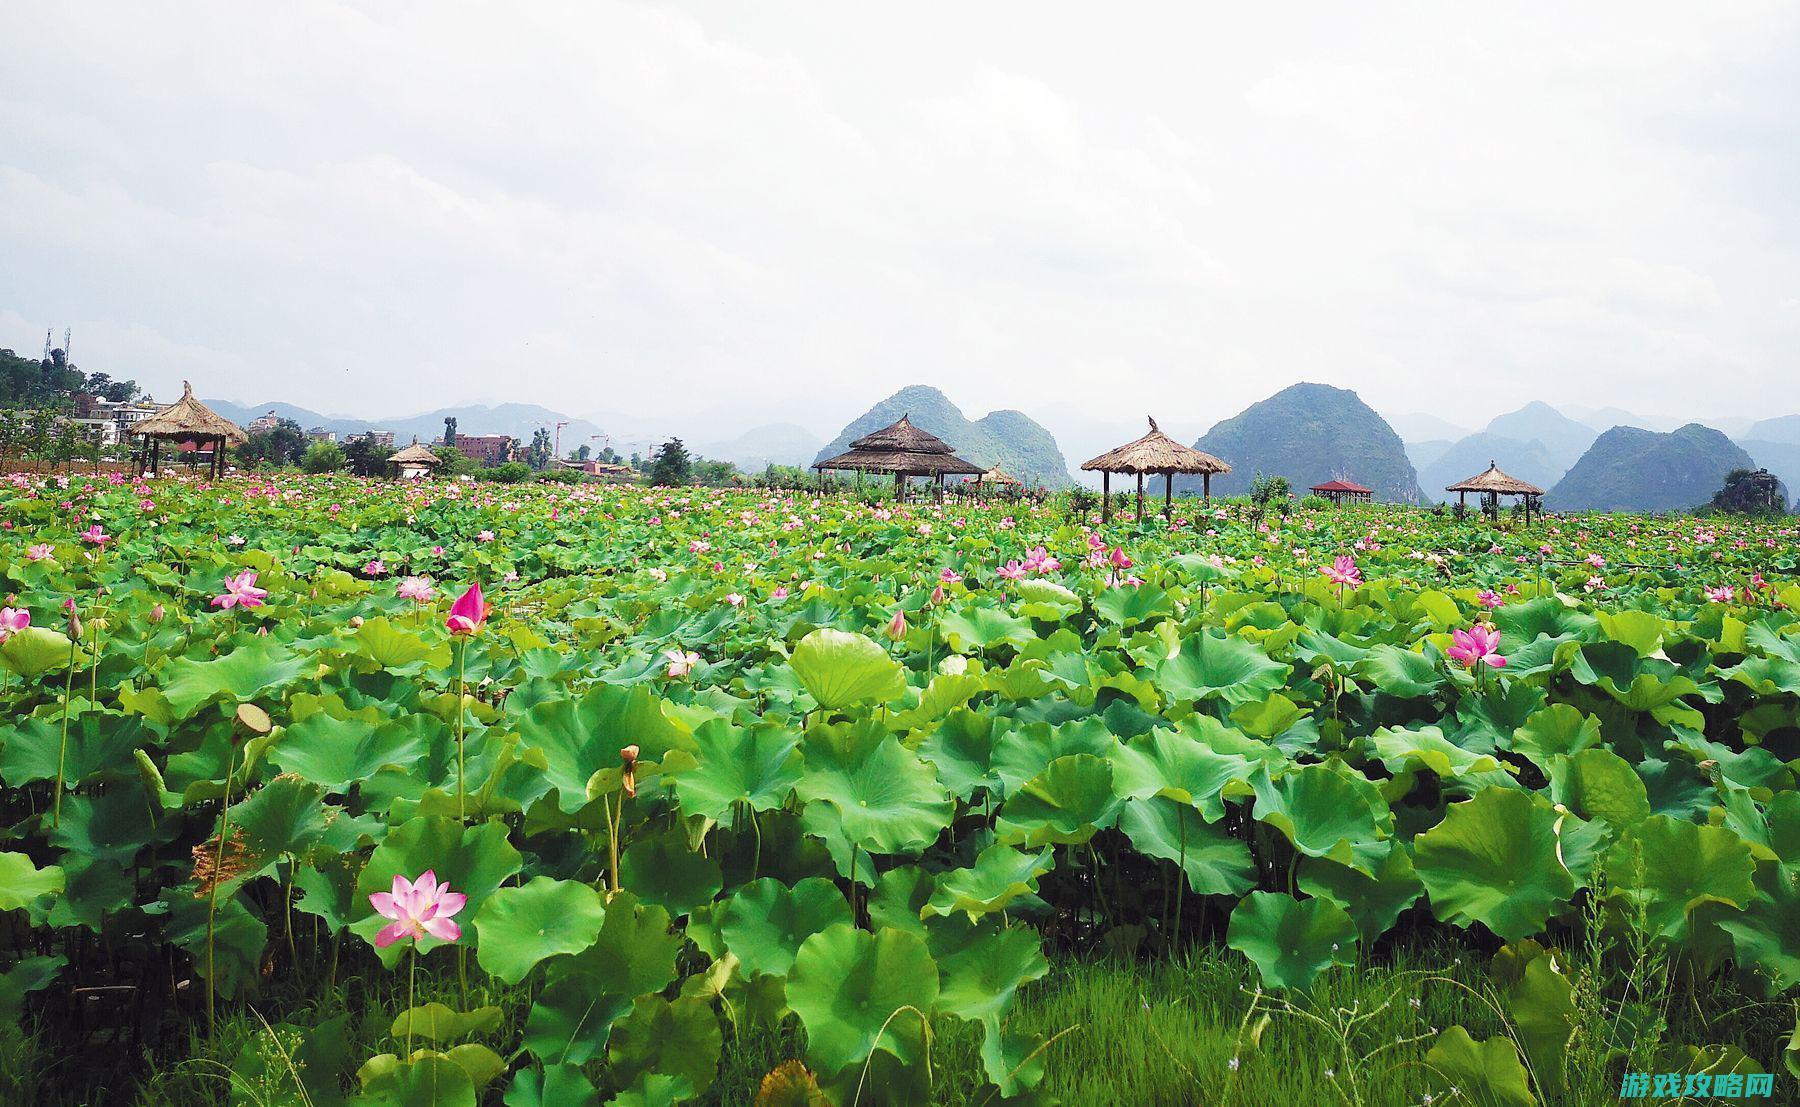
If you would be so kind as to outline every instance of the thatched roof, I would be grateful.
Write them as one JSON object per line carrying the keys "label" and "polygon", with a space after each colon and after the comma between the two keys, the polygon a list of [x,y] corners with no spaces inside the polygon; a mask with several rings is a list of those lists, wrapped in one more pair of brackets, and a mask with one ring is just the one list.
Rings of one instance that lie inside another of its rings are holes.
{"label": "thatched roof", "polygon": [[1490,493],[1509,495],[1542,495],[1544,490],[1500,471],[1496,463],[1490,459],[1490,466],[1482,473],[1455,484],[1446,486],[1446,491]]}
{"label": "thatched roof", "polygon": [[974,483],[1020,486],[1024,482],[1006,473],[997,465],[982,473],[974,479]]}
{"label": "thatched roof", "polygon": [[1322,493],[1331,492],[1354,494],[1372,494],[1373,490],[1357,483],[1339,478],[1311,486],[1309,491]]}
{"label": "thatched roof", "polygon": [[1160,431],[1154,418],[1149,418],[1149,433],[1136,440],[1096,457],[1080,466],[1083,471],[1138,473],[1172,473],[1218,474],[1231,472],[1231,465],[1217,457],[1181,444]]}
{"label": "thatched roof", "polygon": [[435,466],[441,463],[441,459],[429,448],[419,443],[416,438],[410,445],[400,450],[388,458],[389,462],[395,464],[418,464]]}
{"label": "thatched roof", "polygon": [[898,451],[912,453],[953,454],[953,448],[935,436],[913,425],[908,412],[892,425],[850,442],[851,451],[865,450],[874,451]]}
{"label": "thatched roof", "polygon": [[912,424],[908,415],[903,415],[901,419],[889,426],[853,441],[849,451],[814,464],[812,468],[822,470],[844,470],[932,476],[940,475],[976,475],[985,472],[982,468],[956,456],[952,447],[936,437]]}
{"label": "thatched roof", "polygon": [[823,470],[844,470],[934,476],[939,474],[954,475],[978,475],[984,472],[982,468],[949,453],[862,449],[853,449],[840,455],[815,463],[811,468]]}
{"label": "thatched roof", "polygon": [[223,418],[193,397],[190,383],[185,380],[183,394],[180,400],[154,415],[131,426],[128,433],[138,436],[187,439],[220,438],[231,444],[241,444],[248,440],[245,432],[235,424]]}

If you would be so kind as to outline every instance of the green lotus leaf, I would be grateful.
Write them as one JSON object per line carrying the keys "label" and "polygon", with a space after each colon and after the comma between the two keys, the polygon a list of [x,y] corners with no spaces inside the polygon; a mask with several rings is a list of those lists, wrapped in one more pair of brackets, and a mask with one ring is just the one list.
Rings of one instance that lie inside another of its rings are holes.
{"label": "green lotus leaf", "polygon": [[1356,665],[1353,673],[1359,680],[1388,695],[1408,699],[1420,699],[1431,695],[1445,684],[1444,674],[1431,659],[1413,651],[1389,644],[1381,644],[1373,647],[1365,658]]}
{"label": "green lotus leaf", "polygon": [[961,912],[973,921],[981,916],[1005,910],[1018,897],[1038,892],[1038,879],[1053,868],[1052,852],[1049,848],[1033,853],[1021,851],[1011,846],[996,843],[983,850],[972,867],[952,870],[939,874],[934,891],[920,913],[923,917],[946,916]]}
{"label": "green lotus leaf", "polygon": [[596,942],[606,915],[599,893],[586,884],[539,875],[523,886],[504,887],[494,892],[471,919],[478,938],[477,961],[484,970],[508,984],[518,984],[539,962],[558,954],[579,952]]}
{"label": "green lotus leaf", "polygon": [[1776,866],[1763,866],[1756,877],[1759,893],[1742,913],[1726,913],[1717,924],[1731,937],[1740,975],[1755,983],[1763,994],[1780,995],[1800,984],[1800,888]]}
{"label": "green lotus leaf", "polygon": [[572,1064],[546,1064],[542,1071],[526,1068],[517,1072],[504,1097],[505,1107],[599,1107],[600,1102],[597,1091],[580,1066]]}
{"label": "green lotus leaf", "polygon": [[285,727],[268,756],[278,768],[340,793],[388,768],[410,769],[425,757],[432,733],[447,734],[449,729],[439,720],[427,715],[415,715],[374,726],[357,719],[339,719],[321,711]]}
{"label": "green lotus leaf", "polygon": [[410,1062],[402,1062],[390,1054],[375,1058],[363,1066],[358,1075],[362,1080],[363,1094],[359,1102],[386,1107],[476,1107],[478,1100],[475,1084],[465,1068],[449,1055],[420,1049]]}
{"label": "green lotus leaf", "polygon": [[428,642],[414,631],[397,626],[384,616],[376,616],[365,621],[352,635],[352,646],[357,654],[390,671],[412,674],[419,672],[428,666],[440,668],[450,664],[450,650],[445,644]]}
{"label": "green lotus leaf", "polygon": [[1392,830],[1392,815],[1375,785],[1363,778],[1346,774],[1325,765],[1307,765],[1273,781],[1266,769],[1259,770],[1251,781],[1255,796],[1254,818],[1279,830],[1304,855],[1330,859],[1367,870],[1369,858]]}
{"label": "green lotus leaf", "polygon": [[181,657],[169,662],[162,675],[161,690],[177,719],[189,718],[201,706],[216,698],[243,703],[270,696],[295,679],[306,667],[306,660],[271,638],[259,638],[253,643],[239,646],[213,660],[200,662]]}
{"label": "green lotus leaf", "polygon": [[220,996],[240,996],[257,981],[269,933],[266,924],[243,903],[240,895],[219,898],[209,918],[209,901],[192,895],[187,889],[165,889],[161,902],[166,906],[168,939],[193,959],[194,971],[202,978],[212,980]]}
{"label": "green lotus leaf", "polygon": [[866,901],[866,910],[871,927],[878,929],[897,929],[926,939],[930,931],[925,921],[925,910],[935,891],[936,875],[917,865],[902,865],[888,870],[870,882],[872,889]]}
{"label": "green lotus leaf", "polygon": [[1076,754],[1110,757],[1118,745],[1103,719],[1090,717],[1070,721],[1053,726],[1047,723],[1033,723],[1003,732],[996,738],[992,762],[993,773],[1001,779],[1004,794],[1009,795],[1017,791],[1059,757]]}
{"label": "green lotus leaf", "polygon": [[970,1022],[999,1021],[1012,1005],[1019,988],[1048,974],[1050,966],[1041,950],[1041,939],[1035,930],[1023,924],[984,930],[958,949],[938,957],[941,980],[935,1010]]}
{"label": "green lotus leaf", "polygon": [[709,1003],[694,997],[681,997],[672,1001],[654,995],[638,997],[629,1015],[614,1027],[608,1049],[609,1075],[627,1085],[651,1074],[678,1078],[686,1084],[688,1097],[702,1093],[711,1085],[717,1069],[723,1041],[718,1019]]}
{"label": "green lotus leaf", "polygon": [[1049,844],[1081,844],[1116,822],[1124,801],[1114,792],[1112,763],[1085,753],[1057,758],[1005,802],[1000,810],[995,832],[1000,842],[1038,846]]}
{"label": "green lotus leaf", "polygon": [[63,633],[46,627],[31,626],[10,635],[0,645],[0,666],[26,679],[38,678],[49,672],[66,668],[71,661],[72,641]]}
{"label": "green lotus leaf", "polygon": [[798,753],[799,735],[787,729],[769,724],[740,728],[721,718],[702,723],[694,732],[696,767],[677,776],[675,786],[683,811],[723,823],[731,823],[735,805],[744,804],[754,811],[766,811],[783,804],[802,774],[802,760]]}
{"label": "green lotus leaf", "polygon": [[1001,778],[993,766],[995,747],[993,717],[964,708],[958,708],[947,715],[935,731],[919,746],[918,753],[936,768],[940,781],[956,797],[968,803],[982,789],[997,793],[1001,787]]}
{"label": "green lotus leaf", "polygon": [[816,877],[803,879],[790,888],[771,878],[758,879],[739,888],[725,903],[718,929],[731,953],[737,957],[745,974],[786,975],[801,944],[809,937],[833,925],[853,921],[844,896],[831,881]]}
{"label": "green lotus leaf", "polygon": [[0,912],[33,907],[40,898],[61,893],[65,886],[65,873],[61,867],[52,865],[38,868],[26,854],[13,852],[0,852]]}
{"label": "green lotus leaf", "polygon": [[1254,737],[1271,740],[1285,733],[1309,714],[1286,696],[1276,693],[1259,702],[1242,704],[1230,713],[1232,723]]}
{"label": "green lotus leaf", "polygon": [[502,1019],[501,1009],[496,1006],[482,1006],[464,1013],[439,1002],[433,1001],[402,1011],[393,1021],[390,1032],[393,1037],[401,1039],[416,1035],[432,1042],[451,1042],[470,1035],[491,1033],[499,1029]]}
{"label": "green lotus leaf", "polygon": [[1524,1052],[1540,1087],[1562,1089],[1567,1052],[1579,1018],[1574,999],[1574,987],[1559,954],[1528,940],[1505,947],[1494,959],[1495,982]]}
{"label": "green lotus leaf", "polygon": [[1282,687],[1291,667],[1273,660],[1254,644],[1237,636],[1217,636],[1203,631],[1186,638],[1177,654],[1157,665],[1153,679],[1157,687],[1171,698],[1179,700],[1222,700],[1230,705],[1261,701],[1270,693]]}
{"label": "green lotus leaf", "polygon": [[1152,620],[1170,614],[1174,609],[1165,590],[1154,585],[1145,584],[1135,587],[1107,588],[1095,601],[1095,611],[1107,622],[1127,627]]}
{"label": "green lotus leaf", "polygon": [[1041,619],[1051,622],[1059,622],[1081,611],[1083,604],[1081,598],[1067,587],[1050,580],[1035,578],[1015,583],[1014,588],[1018,598],[1014,609],[1023,617]]}
{"label": "green lotus leaf", "polygon": [[1226,944],[1249,958],[1256,966],[1266,987],[1307,991],[1318,976],[1331,967],[1354,965],[1358,936],[1355,923],[1340,907],[1326,899],[1299,900],[1282,893],[1253,892],[1240,901],[1230,916]]}
{"label": "green lotus leaf", "polygon": [[1800,696],[1800,663],[1782,659],[1751,657],[1734,666],[1720,671],[1719,676],[1742,684],[1761,696],[1774,696],[1779,695]]}
{"label": "green lotus leaf", "polygon": [[1393,926],[1403,912],[1414,904],[1423,892],[1409,852],[1399,840],[1391,839],[1384,843],[1385,851],[1369,865],[1369,872],[1326,859],[1308,858],[1301,866],[1299,886],[1310,895],[1330,900],[1346,910],[1354,920],[1365,942],[1372,943]]}
{"label": "green lotus leaf", "polygon": [[620,858],[620,885],[646,903],[659,905],[678,917],[712,900],[723,887],[722,873],[717,860],[690,847],[686,832],[679,827],[631,842]]}
{"label": "green lotus leaf", "polygon": [[1551,912],[1567,904],[1576,889],[1575,879],[1559,856],[1557,815],[1542,797],[1518,790],[1488,788],[1467,801],[1450,805],[1441,824],[1415,838],[1413,862],[1438,919],[1463,927],[1479,922],[1507,941],[1517,940],[1541,932]]}
{"label": "green lotus leaf", "polygon": [[278,776],[256,789],[231,809],[231,823],[243,836],[248,857],[265,863],[282,855],[297,856],[304,854],[325,836],[331,816],[322,803],[322,790],[317,785],[286,776]]}
{"label": "green lotus leaf", "polygon": [[1749,846],[1728,828],[1702,826],[1660,815],[1651,815],[1623,830],[1604,859],[1609,897],[1622,899],[1653,935],[1679,941],[1692,935],[1692,914],[1701,904],[1716,903],[1739,909],[1748,907],[1755,893],[1753,878],[1756,865]]}
{"label": "green lotus leaf", "polygon": [[1651,807],[1644,783],[1630,764],[1609,749],[1591,748],[1556,760],[1551,767],[1551,797],[1586,819],[1602,819],[1616,830],[1621,830],[1650,815]]}
{"label": "green lotus leaf", "polygon": [[1119,817],[1119,826],[1138,852],[1150,857],[1175,862],[1192,890],[1199,894],[1239,895],[1256,884],[1256,871],[1247,844],[1226,834],[1221,828],[1205,821],[1195,807],[1164,797],[1129,800]]}
{"label": "green lotus leaf", "polygon": [[1029,622],[994,608],[974,607],[955,611],[943,617],[938,628],[952,649],[959,652],[975,650],[990,650],[1002,645],[1024,647],[1037,640]]}
{"label": "green lotus leaf", "polygon": [[939,970],[921,937],[885,927],[874,935],[842,923],[810,937],[801,946],[788,977],[787,999],[807,1032],[807,1056],[821,1072],[835,1073],[863,1063],[876,1051],[884,1051],[910,1066],[924,1057],[923,1026],[935,1007],[939,991]]}
{"label": "green lotus leaf", "polygon": [[1500,770],[1500,763],[1490,755],[1476,753],[1462,748],[1445,736],[1440,727],[1431,725],[1411,729],[1379,728],[1370,739],[1370,744],[1384,765],[1395,774],[1424,768],[1444,780],[1472,773],[1486,773]]}
{"label": "green lotus leaf", "polygon": [[107,776],[125,777],[134,772],[134,752],[148,739],[141,719],[99,711],[84,711],[70,716],[67,742],[64,746],[61,722],[43,718],[26,718],[0,731],[0,779],[14,789],[31,782],[56,780],[60,760],[64,786],[70,788]]}
{"label": "green lotus leaf", "polygon": [[670,1107],[691,1101],[695,1094],[692,1084],[686,1077],[659,1073],[644,1073],[631,1086],[608,1100],[605,1107]]}
{"label": "green lotus leaf", "polygon": [[663,702],[643,686],[600,684],[590,689],[580,700],[558,699],[539,704],[518,721],[519,735],[526,744],[543,752],[547,763],[542,775],[557,791],[561,811],[572,815],[588,802],[588,783],[597,771],[620,768],[622,748],[637,744],[640,762],[661,762],[672,750],[693,751],[693,735],[670,718]]}
{"label": "green lotus leaf", "polygon": [[1513,731],[1509,748],[1527,757],[1541,769],[1548,769],[1552,758],[1559,755],[1572,755],[1601,744],[1600,722],[1597,717],[1585,714],[1571,704],[1555,703],[1534,712],[1523,725]]}
{"label": "green lotus leaf", "polygon": [[1535,1107],[1537,1101],[1529,1088],[1527,1074],[1511,1041],[1502,1034],[1484,1041],[1474,1040],[1462,1026],[1452,1026],[1439,1035],[1424,1059],[1425,1070],[1433,1088],[1443,1095],[1453,1089],[1469,1102],[1484,1107]]}
{"label": "green lotus leaf", "polygon": [[837,812],[845,838],[864,852],[887,854],[917,850],[929,844],[949,824],[953,805],[931,766],[900,744],[898,740],[870,724],[815,727],[804,737],[805,774],[795,788],[804,802],[827,804]]}
{"label": "green lotus leaf", "polygon": [[1630,647],[1641,659],[1657,656],[1661,649],[1667,624],[1663,618],[1651,612],[1627,609],[1617,611],[1597,610],[1594,617],[1607,640]]}
{"label": "green lotus leaf", "polygon": [[[1018,1032],[1004,1026],[997,1020],[988,1020],[984,1025],[984,1036],[981,1054],[984,1072],[1004,1097],[1018,1097],[1041,1082],[1047,1070],[1043,1047],[1045,1043],[1041,1035]],[[1016,1101],[1010,1098],[1006,1102]]]}
{"label": "green lotus leaf", "polygon": [[[462,926],[477,915],[488,897],[521,868],[522,857],[509,843],[507,826],[497,821],[464,828],[458,819],[441,816],[418,816],[391,830],[373,852],[358,878],[353,904],[352,930],[370,942],[387,920],[376,914],[368,899],[372,893],[390,891],[396,874],[411,880],[428,871],[468,899],[456,920]],[[407,951],[409,943],[401,942],[376,951],[386,966],[393,967]],[[445,943],[428,936],[417,942],[419,952],[427,952]]]}
{"label": "green lotus leaf", "polygon": [[1114,767],[1114,786],[1120,795],[1131,800],[1161,796],[1197,808],[1208,822],[1224,817],[1223,791],[1228,784],[1250,780],[1254,765],[1243,757],[1217,753],[1188,736],[1161,727],[1123,743],[1114,745],[1108,752]]}
{"label": "green lotus leaf", "polygon": [[822,627],[806,635],[794,649],[789,661],[792,670],[819,705],[829,711],[864,703],[885,703],[901,695],[906,688],[902,668],[874,641],[863,635]]}
{"label": "green lotus leaf", "polygon": [[610,900],[598,940],[582,953],[556,958],[545,969],[549,982],[528,1014],[522,1045],[548,1064],[582,1064],[604,1051],[613,1024],[630,1010],[636,996],[663,990],[676,977],[676,958],[685,940],[678,934],[670,934],[670,914],[662,907],[641,905],[630,892],[620,892]]}

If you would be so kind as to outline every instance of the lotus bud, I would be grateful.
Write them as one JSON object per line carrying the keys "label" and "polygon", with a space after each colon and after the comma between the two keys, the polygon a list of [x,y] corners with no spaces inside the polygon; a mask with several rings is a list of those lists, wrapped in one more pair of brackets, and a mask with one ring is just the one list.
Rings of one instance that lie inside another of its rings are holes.
{"label": "lotus bud", "polygon": [[904,638],[908,629],[904,609],[897,609],[886,629],[886,634],[889,639],[897,642]]}
{"label": "lotus bud", "polygon": [[620,752],[622,764],[622,787],[626,796],[632,798],[636,797],[636,789],[635,768],[639,752],[639,745],[633,744],[622,748]]}
{"label": "lotus bud", "polygon": [[160,624],[164,619],[166,615],[165,609],[163,604],[159,602],[154,604],[149,614],[149,621],[153,624]]}
{"label": "lotus bud", "polygon": [[934,605],[940,605],[944,603],[947,597],[941,582],[934,589],[930,597],[930,602]]}
{"label": "lotus bud", "polygon": [[360,628],[364,623],[364,617],[359,615],[350,617],[349,623],[352,628]]}

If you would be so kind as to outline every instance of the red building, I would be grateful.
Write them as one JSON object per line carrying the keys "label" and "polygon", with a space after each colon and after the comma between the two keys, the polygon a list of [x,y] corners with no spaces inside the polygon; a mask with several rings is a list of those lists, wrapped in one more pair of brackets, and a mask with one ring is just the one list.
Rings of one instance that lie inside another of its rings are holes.
{"label": "red building", "polygon": [[455,448],[465,456],[487,465],[499,465],[514,460],[518,440],[509,435],[473,435],[457,434],[454,444]]}

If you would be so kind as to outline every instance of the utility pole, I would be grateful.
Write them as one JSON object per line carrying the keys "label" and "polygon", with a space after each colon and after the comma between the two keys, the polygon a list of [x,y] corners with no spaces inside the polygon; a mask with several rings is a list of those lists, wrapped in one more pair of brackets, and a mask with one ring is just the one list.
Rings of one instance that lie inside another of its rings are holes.
{"label": "utility pole", "polygon": [[568,425],[568,420],[555,422],[554,427],[555,435],[553,447],[554,459],[560,462],[563,458],[560,449],[560,435],[562,428]]}

